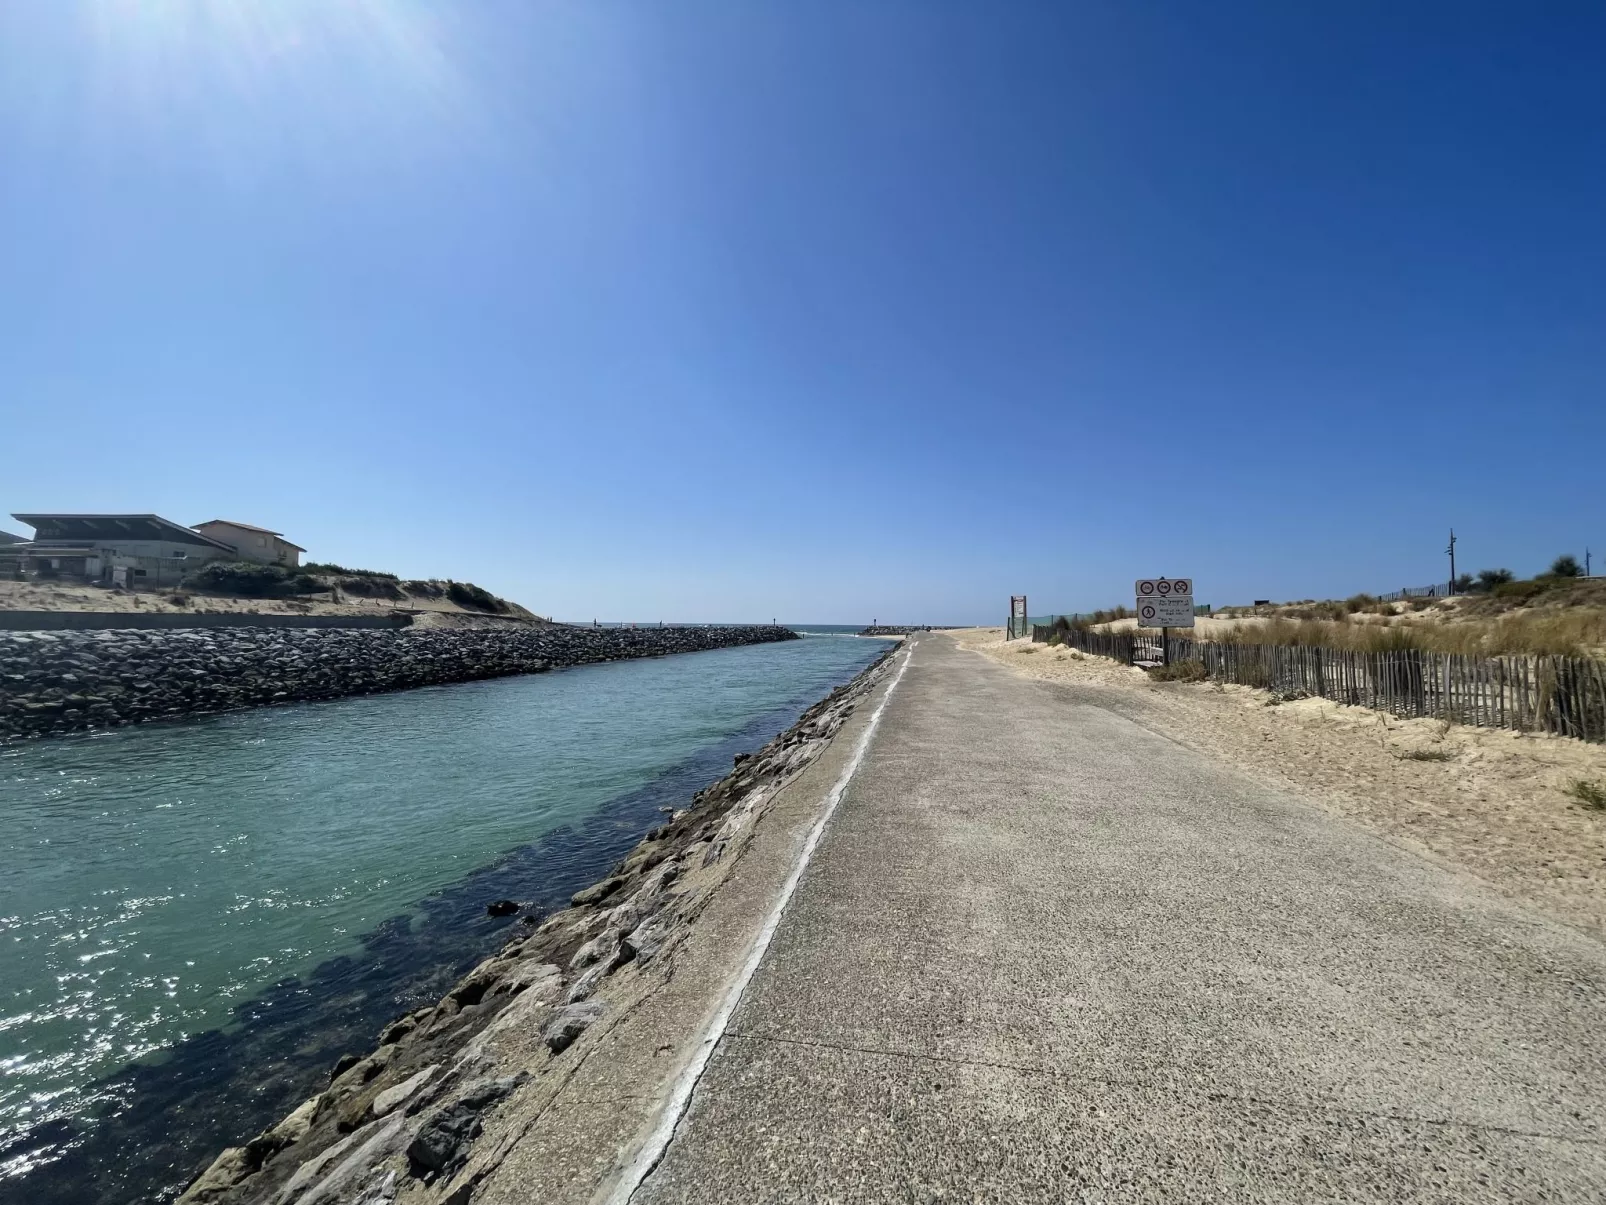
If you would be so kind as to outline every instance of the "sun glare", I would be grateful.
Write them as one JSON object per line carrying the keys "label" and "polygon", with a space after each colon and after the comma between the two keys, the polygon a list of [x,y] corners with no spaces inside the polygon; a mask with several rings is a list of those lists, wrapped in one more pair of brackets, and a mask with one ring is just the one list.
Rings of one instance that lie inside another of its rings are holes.
{"label": "sun glare", "polygon": [[234,140],[291,134],[298,143],[327,145],[402,136],[415,140],[432,126],[464,114],[463,88],[438,16],[413,0],[87,0],[87,34],[92,44],[94,108],[99,121],[136,122],[160,132],[177,125],[206,133],[222,153]]}

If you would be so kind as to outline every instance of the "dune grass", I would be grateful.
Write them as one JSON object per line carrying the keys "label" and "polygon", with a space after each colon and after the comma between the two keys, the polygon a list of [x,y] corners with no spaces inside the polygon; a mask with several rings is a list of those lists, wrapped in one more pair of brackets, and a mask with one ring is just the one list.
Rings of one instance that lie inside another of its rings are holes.
{"label": "dune grass", "polygon": [[1471,655],[1509,654],[1599,656],[1606,645],[1606,612],[1580,609],[1571,611],[1511,614],[1449,622],[1425,622],[1404,615],[1386,623],[1353,621],[1349,619],[1278,619],[1240,624],[1211,635],[1212,642],[1233,644],[1318,646],[1368,652],[1414,650]]}
{"label": "dune grass", "polygon": [[1566,788],[1566,792],[1589,808],[1595,810],[1606,810],[1606,787],[1599,783],[1579,778],[1575,780]]}

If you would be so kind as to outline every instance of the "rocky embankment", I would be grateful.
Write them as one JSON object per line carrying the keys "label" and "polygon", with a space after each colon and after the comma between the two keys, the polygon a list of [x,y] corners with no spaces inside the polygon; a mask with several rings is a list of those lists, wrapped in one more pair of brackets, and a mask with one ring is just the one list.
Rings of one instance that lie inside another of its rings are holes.
{"label": "rocky embankment", "polygon": [[332,698],[499,677],[609,660],[645,657],[799,638],[790,629],[767,625],[639,629],[600,629],[554,625],[490,630],[293,630],[265,628],[46,632],[0,632],[0,738],[53,734],[274,703]]}
{"label": "rocky embankment", "polygon": [[921,632],[931,631],[932,629],[929,625],[921,626],[871,625],[857,633],[862,636],[898,636]]}
{"label": "rocky embankment", "polygon": [[675,953],[778,790],[812,763],[885,671],[891,651],[804,714],[798,723],[753,755],[738,756],[735,772],[698,794],[666,824],[652,831],[604,880],[574,895],[570,907],[530,926],[460,980],[440,1002],[400,1017],[379,1034],[376,1048],[338,1061],[327,1087],[245,1145],[224,1151],[185,1191],[178,1205],[466,1205],[478,1184],[508,1154],[505,1143],[480,1142],[491,1112],[514,1095],[550,1100],[571,1074],[589,1028],[605,1025],[643,985],[640,976],[668,977]]}

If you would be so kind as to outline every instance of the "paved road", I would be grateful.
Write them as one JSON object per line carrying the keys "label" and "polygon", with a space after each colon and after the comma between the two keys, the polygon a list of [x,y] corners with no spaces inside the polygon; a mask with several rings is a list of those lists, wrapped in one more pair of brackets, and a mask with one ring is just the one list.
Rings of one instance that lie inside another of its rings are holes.
{"label": "paved road", "polygon": [[1606,948],[1286,795],[1277,794],[1078,697],[1074,688],[1031,681],[935,635],[915,642],[912,664],[660,1166],[636,1194],[636,1202],[865,1201],[1606,1201]]}

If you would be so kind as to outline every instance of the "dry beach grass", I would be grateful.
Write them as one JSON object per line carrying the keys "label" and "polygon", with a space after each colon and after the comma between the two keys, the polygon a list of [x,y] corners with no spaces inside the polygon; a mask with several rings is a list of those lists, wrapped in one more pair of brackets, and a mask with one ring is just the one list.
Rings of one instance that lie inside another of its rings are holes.
{"label": "dry beach grass", "polygon": [[1457,866],[1575,926],[1606,937],[1606,811],[1589,803],[1593,790],[1606,788],[1606,747],[1566,738],[1473,728],[1430,720],[1405,719],[1313,698],[1268,707],[1268,692],[1234,685],[1157,683],[1143,672],[1110,660],[1020,640],[1005,643],[1001,628],[958,630],[949,634],[963,646],[1002,662],[1029,676],[1087,689],[1094,700],[1173,740],[1236,766],[1259,779],[1284,787],[1420,852]]}

